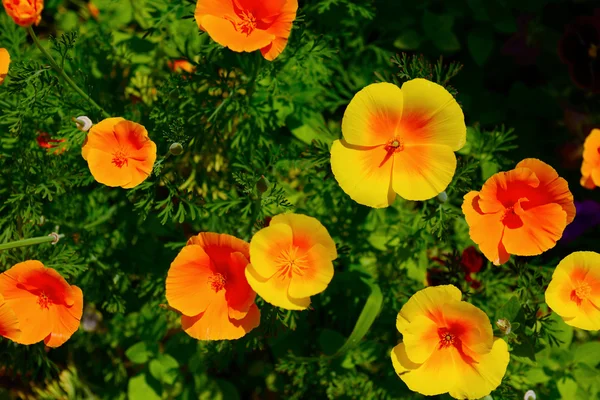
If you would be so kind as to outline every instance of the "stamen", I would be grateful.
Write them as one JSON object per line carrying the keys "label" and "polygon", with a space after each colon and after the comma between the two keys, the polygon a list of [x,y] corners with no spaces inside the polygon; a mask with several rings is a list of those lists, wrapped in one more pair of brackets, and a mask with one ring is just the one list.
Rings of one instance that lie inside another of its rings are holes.
{"label": "stamen", "polygon": [[281,275],[287,275],[289,278],[293,275],[298,275],[302,276],[304,274],[304,270],[307,268],[306,261],[307,263],[306,254],[299,254],[299,247],[294,246],[289,249],[282,252],[276,260],[276,261],[279,266],[279,271]]}
{"label": "stamen", "polygon": [[447,348],[451,346],[455,346],[458,340],[452,332],[451,332],[446,328],[442,328],[438,330],[438,334],[440,339],[439,344],[439,348]]}
{"label": "stamen", "polygon": [[209,278],[209,282],[212,288],[215,292],[219,292],[221,290],[225,287],[227,281],[225,276],[220,273],[215,273],[210,277]]}
{"label": "stamen", "polygon": [[52,302],[47,296],[44,291],[38,296],[38,300],[37,302],[40,306],[42,308],[49,309],[49,307],[52,303]]}
{"label": "stamen", "polygon": [[571,300],[575,302],[579,306],[586,299],[591,295],[591,286],[586,282],[581,282],[571,293]]}
{"label": "stamen", "polygon": [[396,152],[403,151],[404,149],[404,145],[403,141],[399,138],[395,138],[388,142],[386,146],[386,150],[389,152]]}
{"label": "stamen", "polygon": [[121,150],[119,150],[114,153],[113,154],[113,158],[112,163],[119,168],[122,168],[124,165],[128,165],[128,155],[125,151]]}

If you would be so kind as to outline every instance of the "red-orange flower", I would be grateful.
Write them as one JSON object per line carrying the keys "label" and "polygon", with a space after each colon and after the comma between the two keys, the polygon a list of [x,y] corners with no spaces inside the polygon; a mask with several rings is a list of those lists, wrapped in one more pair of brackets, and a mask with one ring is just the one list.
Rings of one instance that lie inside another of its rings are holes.
{"label": "red-orange flower", "polygon": [[462,208],[470,228],[471,239],[477,244],[484,255],[496,265],[506,262],[511,254],[525,256],[538,255],[552,248],[561,237],[566,226],[573,221],[576,213],[572,195],[566,182],[552,167],[537,159],[525,159],[518,164],[514,170],[497,173],[487,180],[480,192],[473,191],[465,195]]}
{"label": "red-orange flower", "polygon": [[3,83],[6,76],[8,74],[10,62],[10,56],[9,52],[5,49],[4,48],[0,48],[0,84],[2,84]]}
{"label": "red-orange flower", "polygon": [[583,162],[581,168],[581,173],[582,175],[580,183],[586,188],[591,189],[600,186],[600,129],[593,129],[585,141],[583,153]]}
{"label": "red-orange flower", "polygon": [[237,52],[252,52],[260,49],[265,59],[273,61],[286,47],[298,7],[298,0],[198,0],[195,13],[195,19],[200,29],[207,32],[214,41]]}
{"label": "red-orange flower", "polygon": [[256,295],[245,278],[245,269],[249,262],[249,244],[230,235],[213,233],[201,233],[191,238],[172,263],[166,281],[166,295],[169,305],[183,314],[181,321],[184,331],[194,338],[201,340],[231,340],[240,338],[260,324],[260,311],[254,302]]}
{"label": "red-orange flower", "polygon": [[39,146],[46,149],[55,149],[52,154],[60,154],[66,152],[66,147],[61,147],[60,143],[63,143],[67,140],[63,139],[53,139],[48,133],[44,132],[40,132],[36,139]]}
{"label": "red-orange flower", "polygon": [[195,68],[193,64],[192,64],[188,61],[184,59],[177,59],[179,60],[170,61],[169,60],[168,65],[172,72],[180,73],[184,73],[192,74],[195,70]]}
{"label": "red-orange flower", "polygon": [[0,294],[0,336],[2,336],[14,340],[18,339],[21,333],[18,319],[14,312],[10,307],[5,301],[3,296]]}
{"label": "red-orange flower", "polygon": [[24,27],[28,27],[35,24],[36,25],[41,21],[41,14],[44,7],[44,0],[1,0],[7,13],[14,21],[17,24]]}
{"label": "red-orange flower", "polygon": [[133,188],[143,182],[150,174],[156,159],[157,148],[154,142],[149,138],[148,133],[142,125],[120,118],[108,118],[93,126],[90,130],[82,149],[82,156],[87,161],[91,173],[98,182],[113,187]]}
{"label": "red-orange flower", "polygon": [[48,347],[58,347],[67,341],[78,329],[83,310],[83,293],[76,285],[70,285],[58,272],[51,268],[46,268],[40,261],[30,260],[15,265],[0,275],[0,293],[5,299],[6,304],[13,310],[19,321],[21,335],[13,339],[16,343],[27,344],[33,344],[43,340]]}
{"label": "red-orange flower", "polygon": [[99,19],[100,11],[96,5],[92,2],[90,0],[87,5],[88,10],[93,18],[97,20]]}

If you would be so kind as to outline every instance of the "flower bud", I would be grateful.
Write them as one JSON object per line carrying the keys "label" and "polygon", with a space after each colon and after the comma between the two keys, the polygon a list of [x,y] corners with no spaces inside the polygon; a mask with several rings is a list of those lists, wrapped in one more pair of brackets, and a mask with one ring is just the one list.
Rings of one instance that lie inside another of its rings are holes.
{"label": "flower bud", "polygon": [[176,142],[176,143],[171,144],[169,151],[172,155],[177,156],[182,154],[184,149],[183,148],[182,144]]}
{"label": "flower bud", "polygon": [[524,398],[524,400],[535,400],[537,399],[536,394],[533,390],[529,390],[525,393]]}
{"label": "flower bud", "polygon": [[438,194],[438,196],[436,198],[439,203],[443,204],[447,202],[448,198],[447,194],[445,191]]}
{"label": "flower bud", "polygon": [[268,190],[269,186],[269,183],[267,179],[263,176],[261,176],[256,185],[258,190],[260,193],[264,193]]}
{"label": "flower bud", "polygon": [[79,130],[83,132],[88,132],[92,126],[93,124],[90,118],[86,116],[82,116],[75,118],[75,121]]}
{"label": "flower bud", "polygon": [[497,326],[504,335],[506,335],[510,334],[511,330],[511,323],[505,318],[501,318],[496,321]]}

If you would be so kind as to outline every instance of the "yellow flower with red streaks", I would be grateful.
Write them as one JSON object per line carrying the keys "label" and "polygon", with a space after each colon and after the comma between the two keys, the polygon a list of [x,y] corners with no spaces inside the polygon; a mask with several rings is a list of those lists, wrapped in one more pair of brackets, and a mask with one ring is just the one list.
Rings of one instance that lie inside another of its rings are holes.
{"label": "yellow flower with red streaks", "polygon": [[551,166],[537,159],[526,159],[517,164],[516,168],[507,172],[500,172],[487,179],[480,192],[472,191],[465,195],[462,209],[470,229],[470,237],[477,244],[484,255],[496,265],[504,264],[511,255],[530,256],[539,255],[553,247],[561,237],[566,226],[573,221],[576,212],[572,195],[565,179],[561,178]]}
{"label": "yellow flower with red streaks", "polygon": [[156,158],[157,148],[155,143],[149,138],[147,130],[142,125],[120,118],[108,118],[93,126],[90,130],[82,149],[82,156],[87,161],[91,173],[97,182],[113,187],[132,188],[140,184],[151,174]]}
{"label": "yellow flower with red streaks", "polygon": [[183,314],[181,320],[183,330],[190,336],[200,340],[231,340],[241,338],[260,324],[260,312],[254,301],[256,294],[247,282],[244,271],[249,262],[249,244],[230,235],[213,233],[201,233],[190,239],[172,263],[166,281],[166,295],[169,305]]}
{"label": "yellow flower with red streaks", "polygon": [[600,254],[594,252],[583,251],[570,254],[559,263],[554,272],[550,283],[545,293],[546,304],[555,312],[569,325],[586,330],[600,330]]}
{"label": "yellow flower with red streaks", "polygon": [[1,85],[4,81],[9,71],[10,61],[11,63],[10,55],[8,51],[4,48],[0,48],[0,83]]}
{"label": "yellow flower with red streaks", "polygon": [[7,13],[14,21],[17,24],[24,27],[28,27],[32,25],[38,25],[41,20],[41,14],[44,7],[44,0],[2,0],[2,3]]}
{"label": "yellow flower with red streaks", "polygon": [[397,317],[397,328],[403,336],[403,341],[392,350],[391,357],[395,371],[411,390],[429,396],[447,393],[458,399],[480,399],[499,386],[505,374],[509,359],[508,347],[505,341],[494,337],[491,324],[487,316],[483,311],[471,304],[461,300],[462,294],[453,284],[426,288],[414,294],[402,308]]}
{"label": "yellow flower with red streaks", "polygon": [[304,310],[310,305],[310,297],[324,291],[332,279],[334,272],[332,261],[337,258],[337,252],[335,244],[327,230],[317,219],[304,215],[291,213],[278,215],[272,218],[268,227],[262,229],[253,236],[250,245],[250,263],[246,270],[246,276],[253,289],[267,302],[278,307],[293,310]]}
{"label": "yellow flower with red streaks", "polygon": [[[48,347],[58,347],[65,343],[78,329],[83,311],[83,295],[81,289],[74,285],[69,285],[65,279],[54,269],[45,267],[40,261],[29,260],[17,264],[0,275],[0,295],[4,297],[5,303],[14,313],[19,321],[20,335],[10,338],[15,342],[28,345],[37,343],[43,340]],[[0,310],[1,315],[4,306]]]}
{"label": "yellow flower with red streaks", "polygon": [[589,189],[593,189],[600,186],[600,129],[593,129],[584,142],[583,161],[581,168],[581,185]]}
{"label": "yellow flower with red streaks", "polygon": [[444,191],[454,176],[457,161],[454,152],[462,148],[466,141],[466,129],[463,112],[451,94],[441,86],[424,79],[414,79],[403,84],[401,88],[389,83],[377,83],[368,86],[356,94],[346,109],[342,124],[343,139],[335,141],[331,149],[331,164],[334,175],[340,186],[352,199],[361,204],[376,208],[386,207],[392,204],[397,194],[406,200],[424,200],[432,198]]}
{"label": "yellow flower with red streaks", "polygon": [[200,29],[207,32],[215,42],[236,52],[251,52],[260,50],[264,58],[271,61],[280,55],[286,47],[296,15],[298,4],[298,0],[198,0],[195,12],[195,19]]}

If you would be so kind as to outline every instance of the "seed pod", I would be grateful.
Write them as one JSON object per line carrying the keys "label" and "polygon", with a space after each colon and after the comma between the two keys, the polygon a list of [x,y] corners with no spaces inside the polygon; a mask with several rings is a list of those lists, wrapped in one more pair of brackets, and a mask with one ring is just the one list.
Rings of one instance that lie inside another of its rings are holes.
{"label": "seed pod", "polygon": [[169,151],[172,155],[177,156],[182,154],[184,149],[183,148],[182,144],[178,143],[174,143],[170,146]]}
{"label": "seed pod", "polygon": [[447,202],[448,198],[447,194],[445,191],[438,194],[438,196],[436,198],[438,202],[442,204]]}

